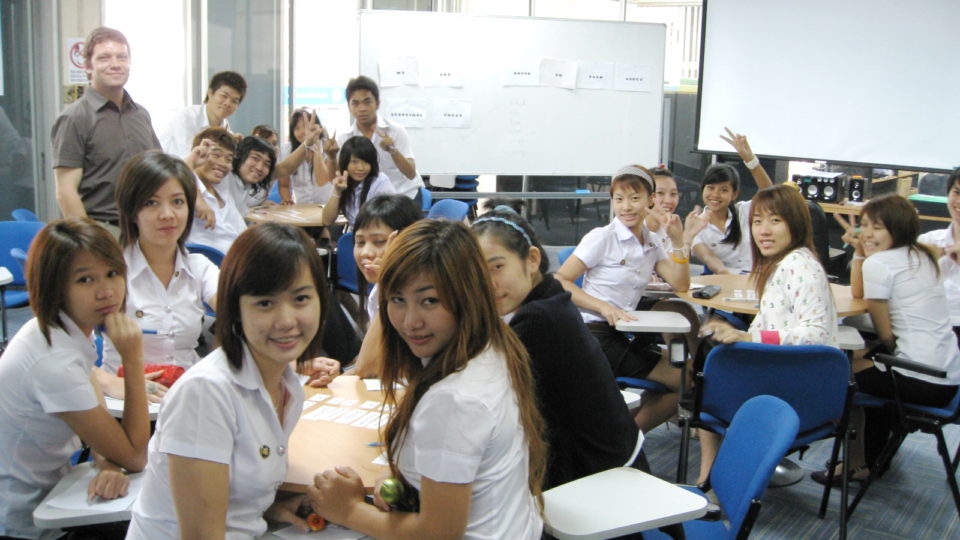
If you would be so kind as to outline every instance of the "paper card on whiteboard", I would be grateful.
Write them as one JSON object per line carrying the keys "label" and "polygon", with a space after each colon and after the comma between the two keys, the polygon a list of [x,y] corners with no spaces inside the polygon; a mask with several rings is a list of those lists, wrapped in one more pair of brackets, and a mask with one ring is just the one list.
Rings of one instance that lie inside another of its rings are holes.
{"label": "paper card on whiteboard", "polygon": [[467,100],[439,99],[433,101],[433,109],[431,117],[433,127],[444,128],[469,128],[471,125],[472,101]]}
{"label": "paper card on whiteboard", "polygon": [[385,115],[390,119],[402,125],[407,128],[422,128],[426,127],[426,121],[428,102],[426,99],[394,99],[384,102]]}
{"label": "paper card on whiteboard", "polygon": [[511,61],[503,67],[501,82],[503,86],[540,86],[540,60],[536,59],[517,59]]}
{"label": "paper card on whiteboard", "polygon": [[542,59],[540,66],[540,84],[544,86],[551,86],[570,89],[575,89],[577,84],[577,72],[578,64],[574,61],[551,59]]}
{"label": "paper card on whiteboard", "polygon": [[452,61],[444,62],[432,61],[421,66],[421,82],[424,87],[453,87],[458,88],[463,87],[463,76],[462,69]]}
{"label": "paper card on whiteboard", "polygon": [[592,89],[605,90],[613,88],[614,68],[614,64],[610,62],[580,62],[578,67],[577,76],[577,88],[584,89]]}
{"label": "paper card on whiteboard", "polygon": [[617,64],[615,70],[614,89],[619,91],[648,92],[651,90],[651,82],[653,67],[648,64]]}
{"label": "paper card on whiteboard", "polygon": [[380,87],[392,87],[404,85],[410,85],[415,86],[419,83],[418,62],[415,57],[402,57],[404,58],[383,59],[378,62],[380,82],[379,80]]}

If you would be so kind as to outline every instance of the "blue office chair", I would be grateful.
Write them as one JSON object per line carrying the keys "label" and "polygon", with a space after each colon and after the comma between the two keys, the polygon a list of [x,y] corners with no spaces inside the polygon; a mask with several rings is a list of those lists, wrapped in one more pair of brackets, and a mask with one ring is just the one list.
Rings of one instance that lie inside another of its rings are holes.
{"label": "blue office chair", "polygon": [[194,243],[187,243],[186,246],[188,252],[192,253],[201,254],[207,257],[212,263],[218,267],[220,266],[225,255],[217,249],[206,245]]}
{"label": "blue office chair", "polygon": [[19,208],[12,211],[11,214],[15,221],[24,222],[37,222],[41,221],[35,213],[31,210],[22,208]]}
{"label": "blue office chair", "polygon": [[[569,247],[563,249],[558,252],[558,257],[559,265],[562,266],[569,257],[569,256],[573,254],[575,247]],[[578,287],[583,287],[583,275],[581,275],[575,282]]]}
{"label": "blue office chair", "polygon": [[268,195],[268,200],[273,202],[279,205],[282,201],[279,191],[279,181],[276,180],[272,182],[272,185]]}
{"label": "blue office chair", "polygon": [[359,286],[357,274],[358,271],[356,266],[353,252],[354,244],[353,233],[349,232],[341,235],[337,241],[336,262],[337,277],[336,286],[355,294],[359,294]]}
{"label": "blue office chair", "polygon": [[[20,262],[11,254],[11,250],[19,248],[25,253],[29,250],[30,243],[39,231],[44,227],[45,223],[37,221],[1,221],[0,226],[0,266],[6,267],[12,274],[13,280],[7,287],[26,287],[24,272]],[[26,290],[5,290],[3,296],[4,307],[20,307],[29,304],[29,297]]]}
{"label": "blue office chair", "polygon": [[451,199],[442,199],[431,207],[427,217],[431,219],[446,219],[452,221],[463,221],[469,212],[470,206],[462,201]]}
{"label": "blue office chair", "polygon": [[423,187],[419,188],[421,196],[421,211],[425,214],[429,211],[433,203],[432,199],[432,195],[430,191]]}
{"label": "blue office chair", "polygon": [[920,406],[903,402],[899,395],[898,377],[891,367],[896,367],[918,373],[940,378],[946,378],[946,372],[907,359],[879,353],[874,360],[884,364],[891,379],[895,393],[894,399],[882,398],[863,393],[855,393],[854,402],[857,406],[868,408],[886,408],[894,410],[898,421],[893,433],[875,463],[870,464],[870,474],[857,493],[848,510],[848,514],[852,514],[870,486],[881,471],[885,470],[905,438],[912,431],[917,430],[934,435],[937,442],[937,449],[942,459],[951,493],[960,516],[960,492],[956,478],[957,467],[960,462],[960,445],[952,462],[943,432],[943,426],[951,424],[960,424],[960,390],[956,393],[950,403],[943,407]]}
{"label": "blue office chair", "polygon": [[[704,428],[724,436],[735,413],[744,402],[757,395],[772,395],[784,400],[793,407],[800,419],[799,432],[790,446],[790,450],[804,450],[812,442],[831,437],[835,439],[831,454],[831,463],[836,463],[841,449],[845,458],[849,434],[848,419],[854,388],[850,380],[850,363],[846,355],[837,348],[815,345],[805,346],[772,345],[753,343],[737,343],[730,345],[720,345],[711,350],[701,371],[695,374],[695,391],[692,417],[688,420],[681,419],[681,437],[688,437],[688,425]],[[840,539],[846,538],[847,501],[848,491],[844,480],[841,491],[840,520]],[[824,518],[830,494],[829,480],[824,489],[818,516]],[[847,460],[843,459],[843,478],[848,478]],[[687,467],[683,461],[679,466]]]}

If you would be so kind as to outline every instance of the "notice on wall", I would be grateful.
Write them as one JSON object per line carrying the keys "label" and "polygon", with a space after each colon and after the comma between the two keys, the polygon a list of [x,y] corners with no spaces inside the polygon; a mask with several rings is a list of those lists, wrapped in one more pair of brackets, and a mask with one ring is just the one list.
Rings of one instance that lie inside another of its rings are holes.
{"label": "notice on wall", "polygon": [[431,123],[432,127],[443,128],[468,128],[471,126],[472,104],[471,100],[439,99],[433,101],[433,108],[431,116]]}
{"label": "notice on wall", "polygon": [[577,88],[582,89],[609,90],[613,88],[614,66],[613,62],[580,62],[578,67],[577,78]]}
{"label": "notice on wall", "polygon": [[544,86],[551,86],[568,89],[575,89],[577,85],[577,77],[578,65],[575,61],[552,59],[542,59],[540,66],[540,84]]}
{"label": "notice on wall", "polygon": [[459,88],[463,87],[463,68],[453,61],[443,61],[436,60],[428,62],[421,62],[420,67],[420,77],[422,86],[427,87],[448,87]]}
{"label": "notice on wall", "polygon": [[502,71],[501,82],[503,86],[540,86],[540,59],[516,59],[505,65]]}
{"label": "notice on wall", "polygon": [[643,92],[650,92],[653,67],[652,65],[625,64],[617,64],[615,70],[614,85],[614,89],[620,91]]}
{"label": "notice on wall", "polygon": [[416,57],[402,57],[404,58],[383,59],[378,62],[379,74],[380,79],[378,84],[382,87],[411,86],[415,86],[419,84],[419,66]]}
{"label": "notice on wall", "polygon": [[406,128],[425,128],[427,123],[427,113],[429,105],[427,99],[392,99],[390,100],[384,100],[383,107],[386,117],[402,125]]}
{"label": "notice on wall", "polygon": [[65,58],[65,74],[64,78],[67,84],[87,84],[88,80],[84,67],[83,48],[84,42],[84,38],[66,38],[64,43],[66,51]]}

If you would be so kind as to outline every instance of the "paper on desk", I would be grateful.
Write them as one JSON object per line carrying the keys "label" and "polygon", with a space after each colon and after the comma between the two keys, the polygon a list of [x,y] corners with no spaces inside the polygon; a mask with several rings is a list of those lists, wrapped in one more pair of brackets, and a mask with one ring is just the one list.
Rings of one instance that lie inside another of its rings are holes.
{"label": "paper on desk", "polygon": [[373,464],[378,465],[385,466],[389,466],[389,462],[385,453],[380,453],[377,458],[372,461]]}
{"label": "paper on desk", "polygon": [[[107,407],[108,411],[115,412],[122,414],[124,407],[124,400],[113,398],[108,396],[104,396],[105,403]],[[158,414],[162,404],[158,403],[148,402],[148,413],[152,415]]]}
{"label": "paper on desk", "polygon": [[129,475],[130,481],[127,495],[116,499],[108,500],[97,498],[92,502],[88,503],[87,490],[89,483],[99,471],[96,467],[91,467],[68,489],[47,501],[50,506],[68,510],[94,510],[100,512],[112,512],[126,510],[133,504],[140,490],[143,479],[143,474]]}
{"label": "paper on desk", "polygon": [[382,387],[380,379],[362,379],[365,385],[367,391],[382,391]]}
{"label": "paper on desk", "polygon": [[360,408],[369,410],[377,408],[380,404],[379,402],[375,401],[366,401],[358,406],[360,407]]}
{"label": "paper on desk", "polygon": [[361,409],[353,409],[348,412],[339,416],[339,417],[335,419],[336,423],[346,424],[350,424],[357,420],[365,415],[365,411]]}
{"label": "paper on desk", "polygon": [[328,523],[325,530],[306,533],[301,531],[293,525],[273,532],[272,534],[284,540],[348,540],[366,538],[363,534],[358,532],[347,529],[335,524]]}

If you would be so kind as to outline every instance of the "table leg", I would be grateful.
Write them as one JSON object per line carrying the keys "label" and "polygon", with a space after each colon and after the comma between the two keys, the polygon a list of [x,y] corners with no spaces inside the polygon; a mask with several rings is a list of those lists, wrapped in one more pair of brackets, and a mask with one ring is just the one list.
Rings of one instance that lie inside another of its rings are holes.
{"label": "table leg", "polygon": [[4,298],[5,296],[6,286],[0,286],[0,318],[2,318],[2,342],[0,342],[0,351],[5,350],[8,342],[8,332],[6,308]]}
{"label": "table leg", "polygon": [[673,366],[681,370],[680,393],[678,403],[678,424],[681,430],[681,437],[677,471],[677,483],[687,484],[687,469],[690,437],[689,432],[691,415],[687,392],[687,383],[686,341],[681,338],[675,338],[668,344],[670,355],[670,361]]}

